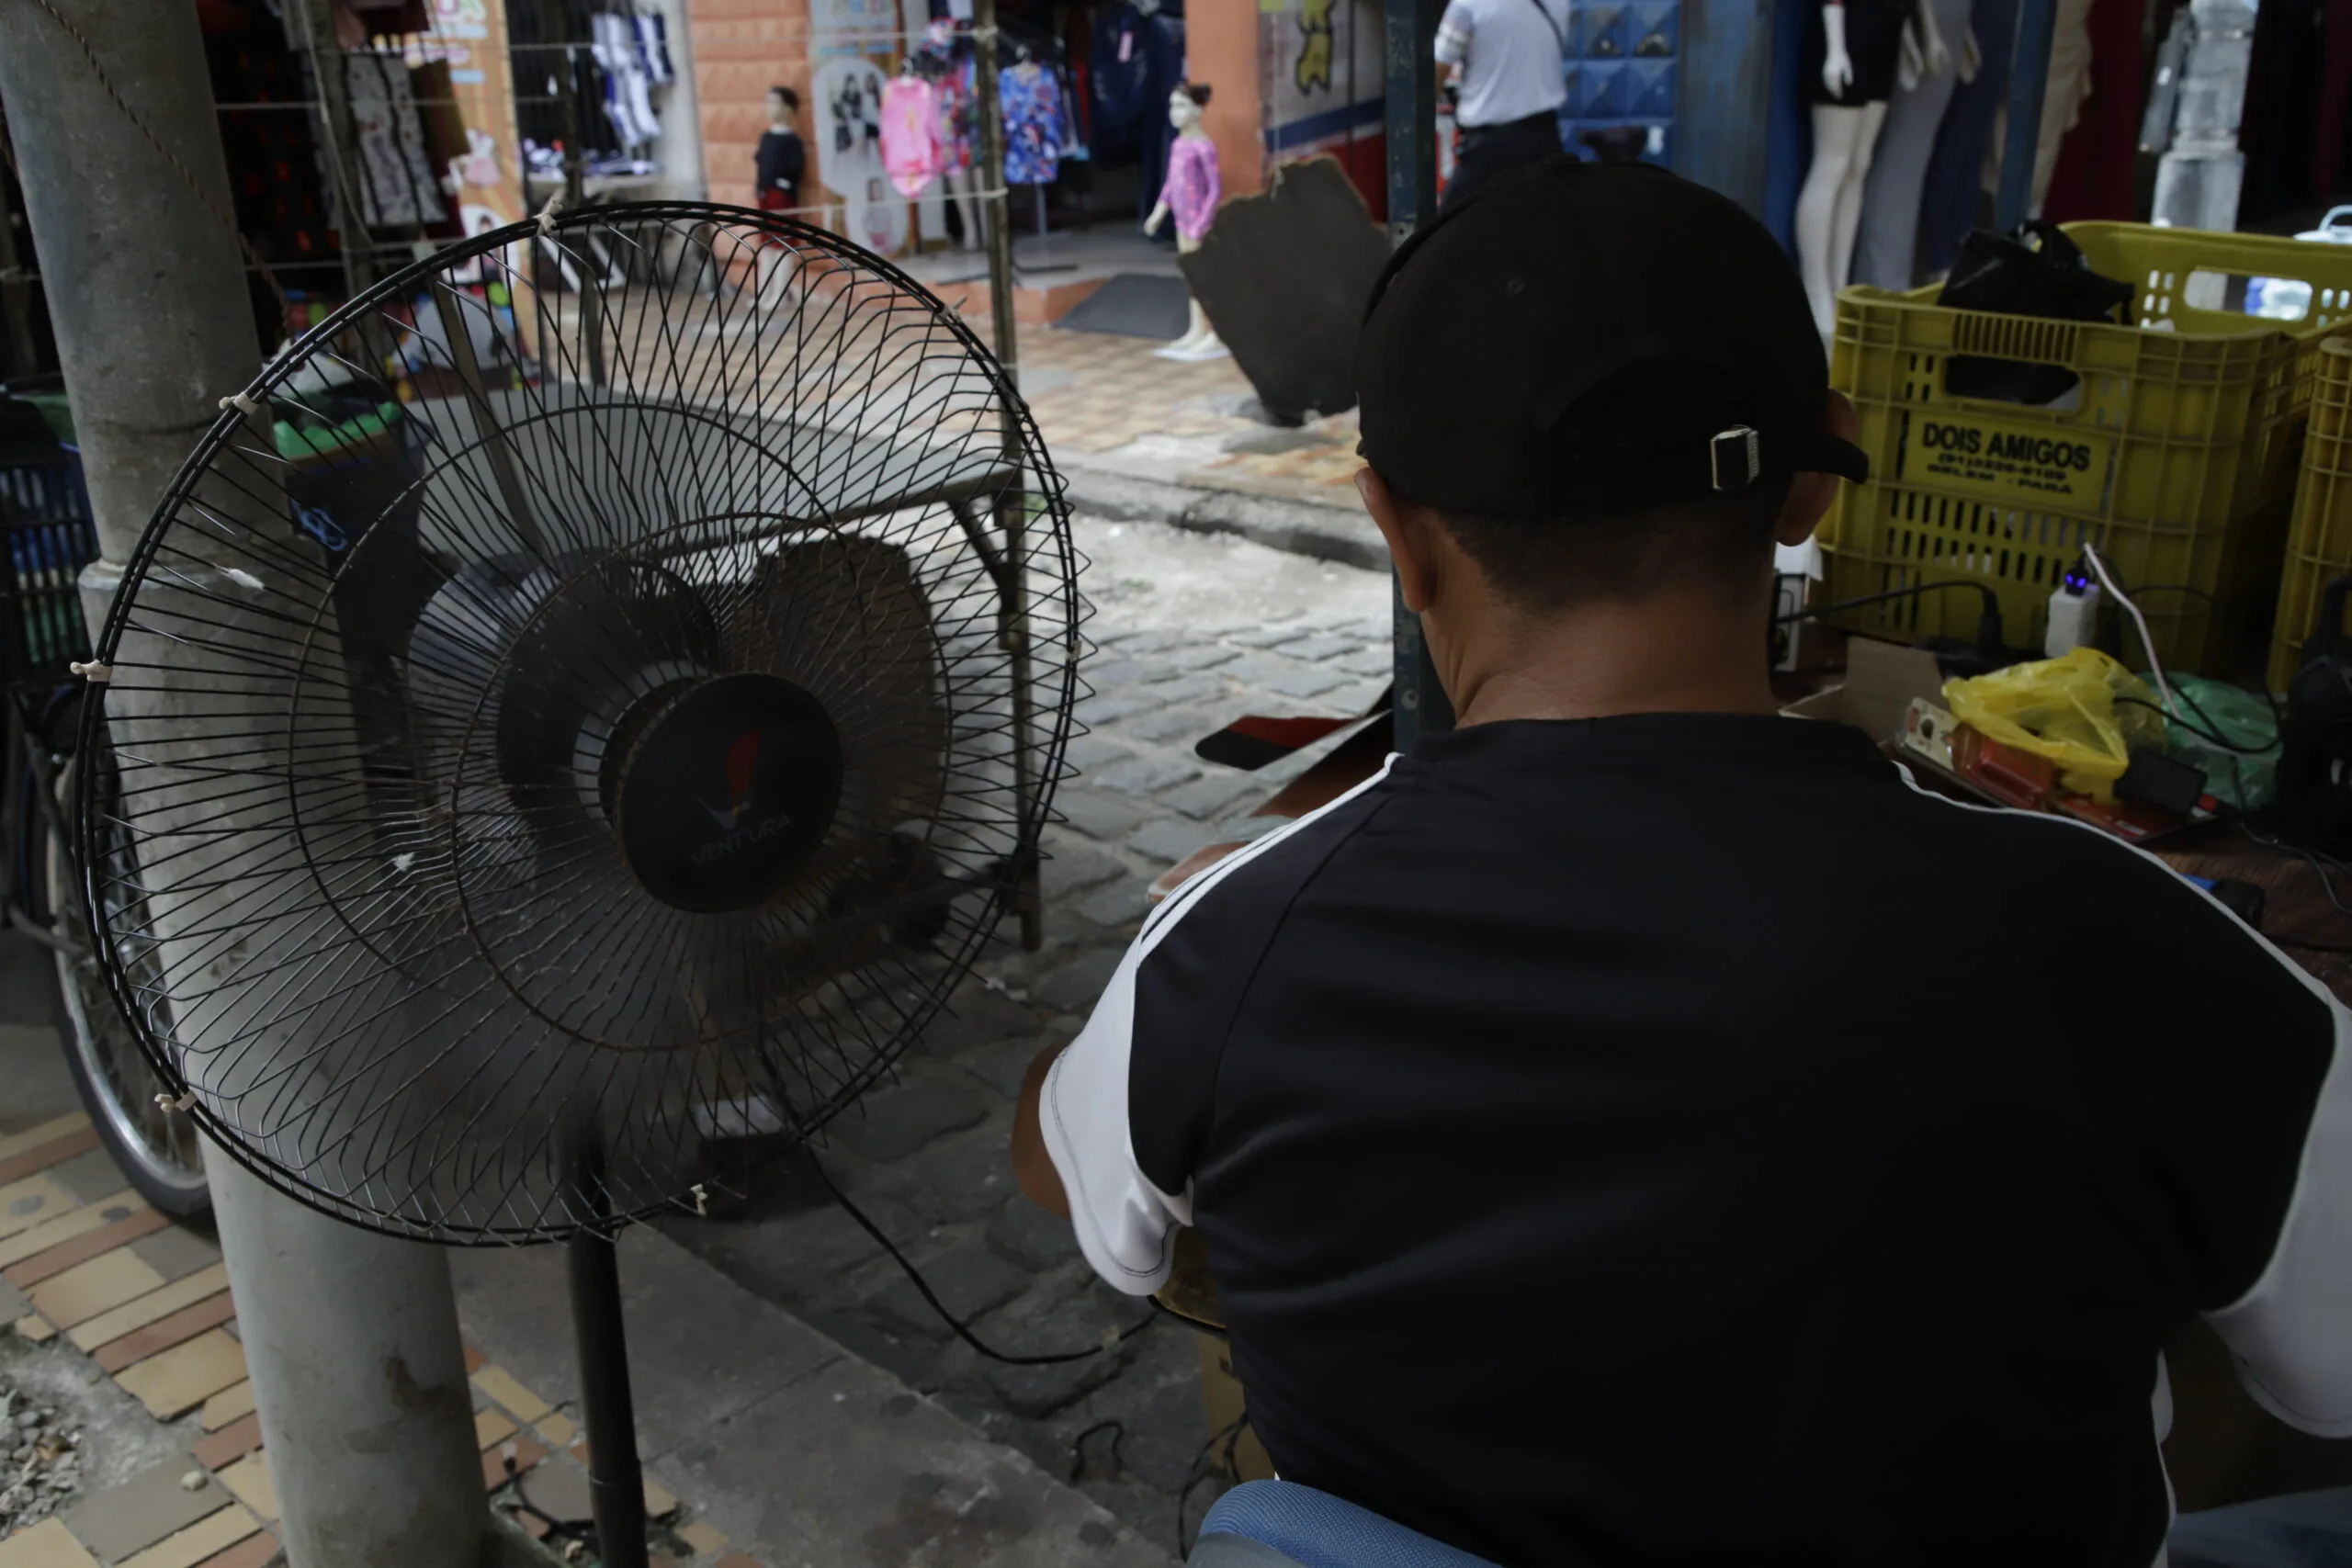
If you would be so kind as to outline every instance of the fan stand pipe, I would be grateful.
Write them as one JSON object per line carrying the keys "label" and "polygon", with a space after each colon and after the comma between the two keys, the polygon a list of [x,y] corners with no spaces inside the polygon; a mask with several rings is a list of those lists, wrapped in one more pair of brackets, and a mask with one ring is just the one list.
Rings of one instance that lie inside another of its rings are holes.
{"label": "fan stand pipe", "polygon": [[582,1376],[583,1424],[588,1438],[591,1493],[598,1553],[604,1568],[648,1568],[647,1521],[641,1466],[638,1451],[617,1264],[617,1239],[583,1228],[566,1243],[568,1280]]}

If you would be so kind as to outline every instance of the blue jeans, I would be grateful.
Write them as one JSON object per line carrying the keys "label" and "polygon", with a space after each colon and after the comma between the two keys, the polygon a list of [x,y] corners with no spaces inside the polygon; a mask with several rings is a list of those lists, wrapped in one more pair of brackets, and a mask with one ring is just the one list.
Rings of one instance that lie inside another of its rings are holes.
{"label": "blue jeans", "polygon": [[2168,1538],[2169,1568],[2352,1568],[2352,1487],[2290,1495],[2183,1515],[2177,1518]]}

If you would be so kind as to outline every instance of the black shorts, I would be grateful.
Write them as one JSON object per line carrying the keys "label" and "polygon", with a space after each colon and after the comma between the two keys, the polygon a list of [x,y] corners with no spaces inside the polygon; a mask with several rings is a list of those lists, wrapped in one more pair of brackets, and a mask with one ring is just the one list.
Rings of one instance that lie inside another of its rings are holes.
{"label": "black shorts", "polygon": [[1497,176],[1521,165],[1535,163],[1564,151],[1555,110],[1545,111],[1496,126],[1463,127],[1458,143],[1455,170],[1440,201],[1440,211],[1451,211]]}
{"label": "black shorts", "polygon": [[1894,91],[1903,25],[1912,10],[1907,0],[1844,0],[1846,46],[1854,72],[1843,94],[1831,95],[1820,79],[1828,51],[1819,0],[1799,0],[1808,8],[1803,80],[1808,103],[1852,107],[1889,101]]}

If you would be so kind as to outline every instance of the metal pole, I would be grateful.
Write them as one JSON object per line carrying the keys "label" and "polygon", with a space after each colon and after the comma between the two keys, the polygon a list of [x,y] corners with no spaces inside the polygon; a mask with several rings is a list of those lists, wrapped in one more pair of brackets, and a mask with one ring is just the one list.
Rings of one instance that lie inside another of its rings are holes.
{"label": "metal pole", "polygon": [[[975,73],[979,120],[981,209],[989,252],[992,347],[1013,389],[1020,386],[1016,329],[1013,314],[1012,256],[999,73],[997,0],[974,0]],[[1001,615],[1001,637],[1012,660],[1016,794],[1024,804],[1037,784],[1029,772],[1029,739],[1034,721],[1025,553],[1026,493],[1017,468],[1010,488],[996,498],[995,512],[1010,577]],[[1041,870],[1033,852],[1018,869],[1014,902],[1025,950],[1039,951],[1044,942]],[[1009,463],[1017,464],[1023,448],[1018,411],[1008,398],[1001,411],[1002,449]]]}
{"label": "metal pole", "polygon": [[2042,113],[2056,25],[2057,0],[2023,0],[2018,12],[2018,31],[2007,114],[2007,127],[1995,212],[1995,230],[2008,235],[2029,216]]}
{"label": "metal pole", "polygon": [[999,88],[997,0],[974,0],[975,73],[979,120],[981,209],[989,252],[992,345],[998,358],[1018,387],[1017,334],[1013,320],[1012,238],[1009,224],[1008,192],[1005,186],[1004,135]]}
{"label": "metal pole", "polygon": [[582,1375],[583,1423],[588,1436],[591,1495],[599,1559],[605,1568],[648,1568],[647,1523],[642,1474],[638,1451],[615,1238],[582,1230],[566,1244],[570,1295]]}
{"label": "metal pole", "polygon": [[[1433,42],[1438,13],[1431,0],[1384,0],[1387,192],[1389,227],[1393,244],[1403,245],[1419,223],[1434,216],[1436,202],[1435,114],[1436,75]],[[1392,588],[1395,687],[1392,718],[1393,746],[1408,751],[1420,735],[1452,728],[1453,714],[1428,652],[1419,619]]]}
{"label": "metal pole", "polygon": [[[85,603],[100,611],[159,499],[227,394],[243,388],[258,367],[259,353],[195,7],[141,0],[22,0],[0,5],[0,86],[83,456],[102,557],[84,576]],[[488,1517],[446,1258],[439,1251],[345,1226],[295,1203],[219,1156],[207,1160],[217,1219],[280,1508],[282,1540],[294,1568],[401,1568],[475,1562]],[[137,697],[158,707],[187,703],[209,677],[193,669],[185,686]],[[206,854],[231,854],[233,828],[206,840]]]}

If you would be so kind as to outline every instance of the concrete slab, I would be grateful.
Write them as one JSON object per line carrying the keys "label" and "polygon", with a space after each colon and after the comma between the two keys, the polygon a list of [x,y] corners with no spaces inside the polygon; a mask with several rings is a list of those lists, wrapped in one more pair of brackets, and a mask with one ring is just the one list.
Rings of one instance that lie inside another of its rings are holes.
{"label": "concrete slab", "polygon": [[[658,1231],[635,1226],[621,1238],[621,1272],[642,1453],[661,1483],[695,1503],[696,1515],[763,1562],[884,1568],[1141,1568],[1168,1561],[1091,1502],[778,1308],[761,1300]],[[548,1247],[507,1252],[461,1251],[452,1257],[466,1339],[539,1395],[576,1407],[577,1390],[561,1252]]]}
{"label": "concrete slab", "polygon": [[0,1568],[99,1568],[98,1562],[76,1541],[60,1519],[51,1517],[0,1542]]}
{"label": "concrete slab", "polygon": [[[231,1495],[189,1454],[179,1453],[124,1483],[84,1495],[61,1516],[76,1538],[106,1562],[117,1562],[232,1505]],[[191,1487],[184,1483],[192,1477],[198,1483]]]}
{"label": "concrete slab", "polygon": [[[641,1450],[650,1455],[665,1451],[837,1357],[840,1349],[807,1330],[779,1335],[778,1324],[799,1327],[655,1231],[637,1226],[623,1235],[620,1272]],[[506,1251],[468,1250],[451,1254],[466,1338],[545,1400],[577,1410],[579,1383],[561,1248],[541,1247]]]}
{"label": "concrete slab", "polygon": [[228,1291],[226,1264],[218,1262],[78,1325],[73,1333],[74,1341],[84,1349],[94,1349]]}
{"label": "concrete slab", "polygon": [[104,1254],[37,1285],[28,1292],[34,1308],[60,1328],[68,1328],[164,1287],[165,1280],[153,1269],[127,1249]]}
{"label": "concrete slab", "polygon": [[700,1514],[760,1562],[859,1568],[1164,1568],[1170,1560],[1151,1543],[1012,1450],[982,1439],[953,1416],[868,1365],[844,1357],[808,1381],[739,1414],[660,1466],[677,1489],[704,1502]]}
{"label": "concrete slab", "polygon": [[226,1331],[216,1329],[121,1371],[117,1380],[125,1390],[140,1399],[157,1418],[169,1421],[202,1404],[206,1399],[245,1379],[245,1363],[241,1346]]}
{"label": "concrete slab", "polygon": [[221,1260],[220,1247],[209,1237],[187,1226],[173,1224],[132,1243],[130,1250],[172,1282],[209,1268]]}
{"label": "concrete slab", "polygon": [[126,1179],[109,1153],[102,1145],[88,1149],[48,1168],[43,1173],[79,1203],[90,1202],[122,1190]]}
{"label": "concrete slab", "polygon": [[199,1568],[219,1554],[255,1535],[261,1528],[260,1521],[243,1506],[233,1504],[123,1562],[119,1568]]}

